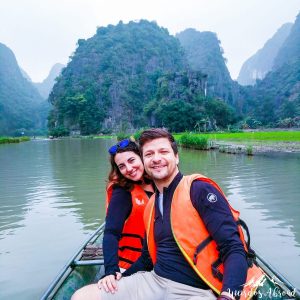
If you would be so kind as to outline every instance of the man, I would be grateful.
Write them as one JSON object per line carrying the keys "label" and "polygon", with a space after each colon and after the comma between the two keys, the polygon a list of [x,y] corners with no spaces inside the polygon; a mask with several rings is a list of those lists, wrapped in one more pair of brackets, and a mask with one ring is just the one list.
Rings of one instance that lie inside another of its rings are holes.
{"label": "man", "polygon": [[[85,299],[157,300],[164,299],[170,300],[217,299],[212,290],[219,295],[218,299],[228,300],[238,298],[246,280],[248,267],[245,249],[240,237],[240,233],[235,219],[228,203],[221,189],[211,180],[200,175],[194,176],[184,176],[179,172],[178,165],[179,161],[177,145],[172,135],[163,129],[155,128],[142,132],[140,139],[140,146],[146,172],[154,181],[156,188],[155,200],[149,203],[144,215],[147,238],[141,257],[135,264],[123,274],[123,278],[118,274],[100,280],[98,284],[81,289],[73,296],[72,300]],[[152,268],[151,259],[153,263],[153,270],[149,272]]]}

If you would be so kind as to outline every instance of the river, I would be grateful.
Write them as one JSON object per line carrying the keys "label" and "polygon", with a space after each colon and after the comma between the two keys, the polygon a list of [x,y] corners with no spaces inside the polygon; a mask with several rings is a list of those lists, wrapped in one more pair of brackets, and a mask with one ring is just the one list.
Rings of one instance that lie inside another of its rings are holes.
{"label": "river", "polygon": [[[66,262],[88,236],[104,220],[104,197],[105,181],[109,168],[107,148],[115,142],[109,139],[67,139],[63,140],[35,140],[18,144],[0,145],[0,299],[39,299],[50,283]],[[241,211],[241,215],[250,228],[252,245],[262,256],[299,288],[300,280],[298,273],[300,265],[300,155],[296,154],[248,157],[243,155],[235,155],[180,149],[180,168],[183,173],[201,172],[217,181],[227,195],[233,207]]]}

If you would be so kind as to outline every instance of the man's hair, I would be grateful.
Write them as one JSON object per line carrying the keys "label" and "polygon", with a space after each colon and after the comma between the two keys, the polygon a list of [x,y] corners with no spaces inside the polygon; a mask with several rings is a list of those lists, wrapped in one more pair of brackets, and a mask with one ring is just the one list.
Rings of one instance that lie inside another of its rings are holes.
{"label": "man's hair", "polygon": [[175,155],[178,153],[178,148],[176,142],[174,138],[166,129],[162,128],[152,128],[142,132],[140,137],[139,140],[139,144],[141,152],[141,154],[143,150],[143,146],[148,142],[159,138],[166,138],[168,139],[170,143],[172,148]]}

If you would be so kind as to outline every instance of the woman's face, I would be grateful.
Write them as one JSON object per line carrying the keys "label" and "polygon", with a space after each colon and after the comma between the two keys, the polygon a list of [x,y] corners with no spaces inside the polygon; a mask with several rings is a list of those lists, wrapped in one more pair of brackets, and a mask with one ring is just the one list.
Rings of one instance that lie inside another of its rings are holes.
{"label": "woman's face", "polygon": [[126,178],[133,181],[139,181],[142,177],[144,173],[144,167],[141,159],[140,156],[131,151],[126,151],[128,152],[117,153],[115,156],[114,160],[122,175]]}

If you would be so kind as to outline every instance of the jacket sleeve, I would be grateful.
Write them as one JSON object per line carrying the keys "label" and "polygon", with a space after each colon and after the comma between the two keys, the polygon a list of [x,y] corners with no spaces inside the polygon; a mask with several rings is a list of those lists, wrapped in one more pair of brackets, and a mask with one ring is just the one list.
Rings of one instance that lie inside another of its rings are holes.
{"label": "jacket sleeve", "polygon": [[143,246],[142,253],[138,260],[132,264],[130,268],[126,270],[123,274],[124,277],[129,276],[139,271],[151,271],[153,268],[153,264],[148,250],[147,241],[146,237],[145,236]]}
{"label": "jacket sleeve", "polygon": [[206,226],[208,231],[217,244],[221,259],[224,264],[224,269],[222,291],[227,291],[236,295],[241,291],[246,280],[248,265],[247,266],[246,254],[241,240],[240,239],[238,229],[227,202],[221,193],[209,183],[198,181],[193,181],[191,189],[191,196],[192,202]]}
{"label": "jacket sleeve", "polygon": [[118,248],[119,242],[125,221],[131,213],[132,207],[131,194],[127,191],[120,187],[114,187],[108,209],[106,217],[106,223],[104,232],[103,243],[103,251],[104,259],[105,275],[110,275],[120,271],[118,264],[119,263],[118,252]]}

